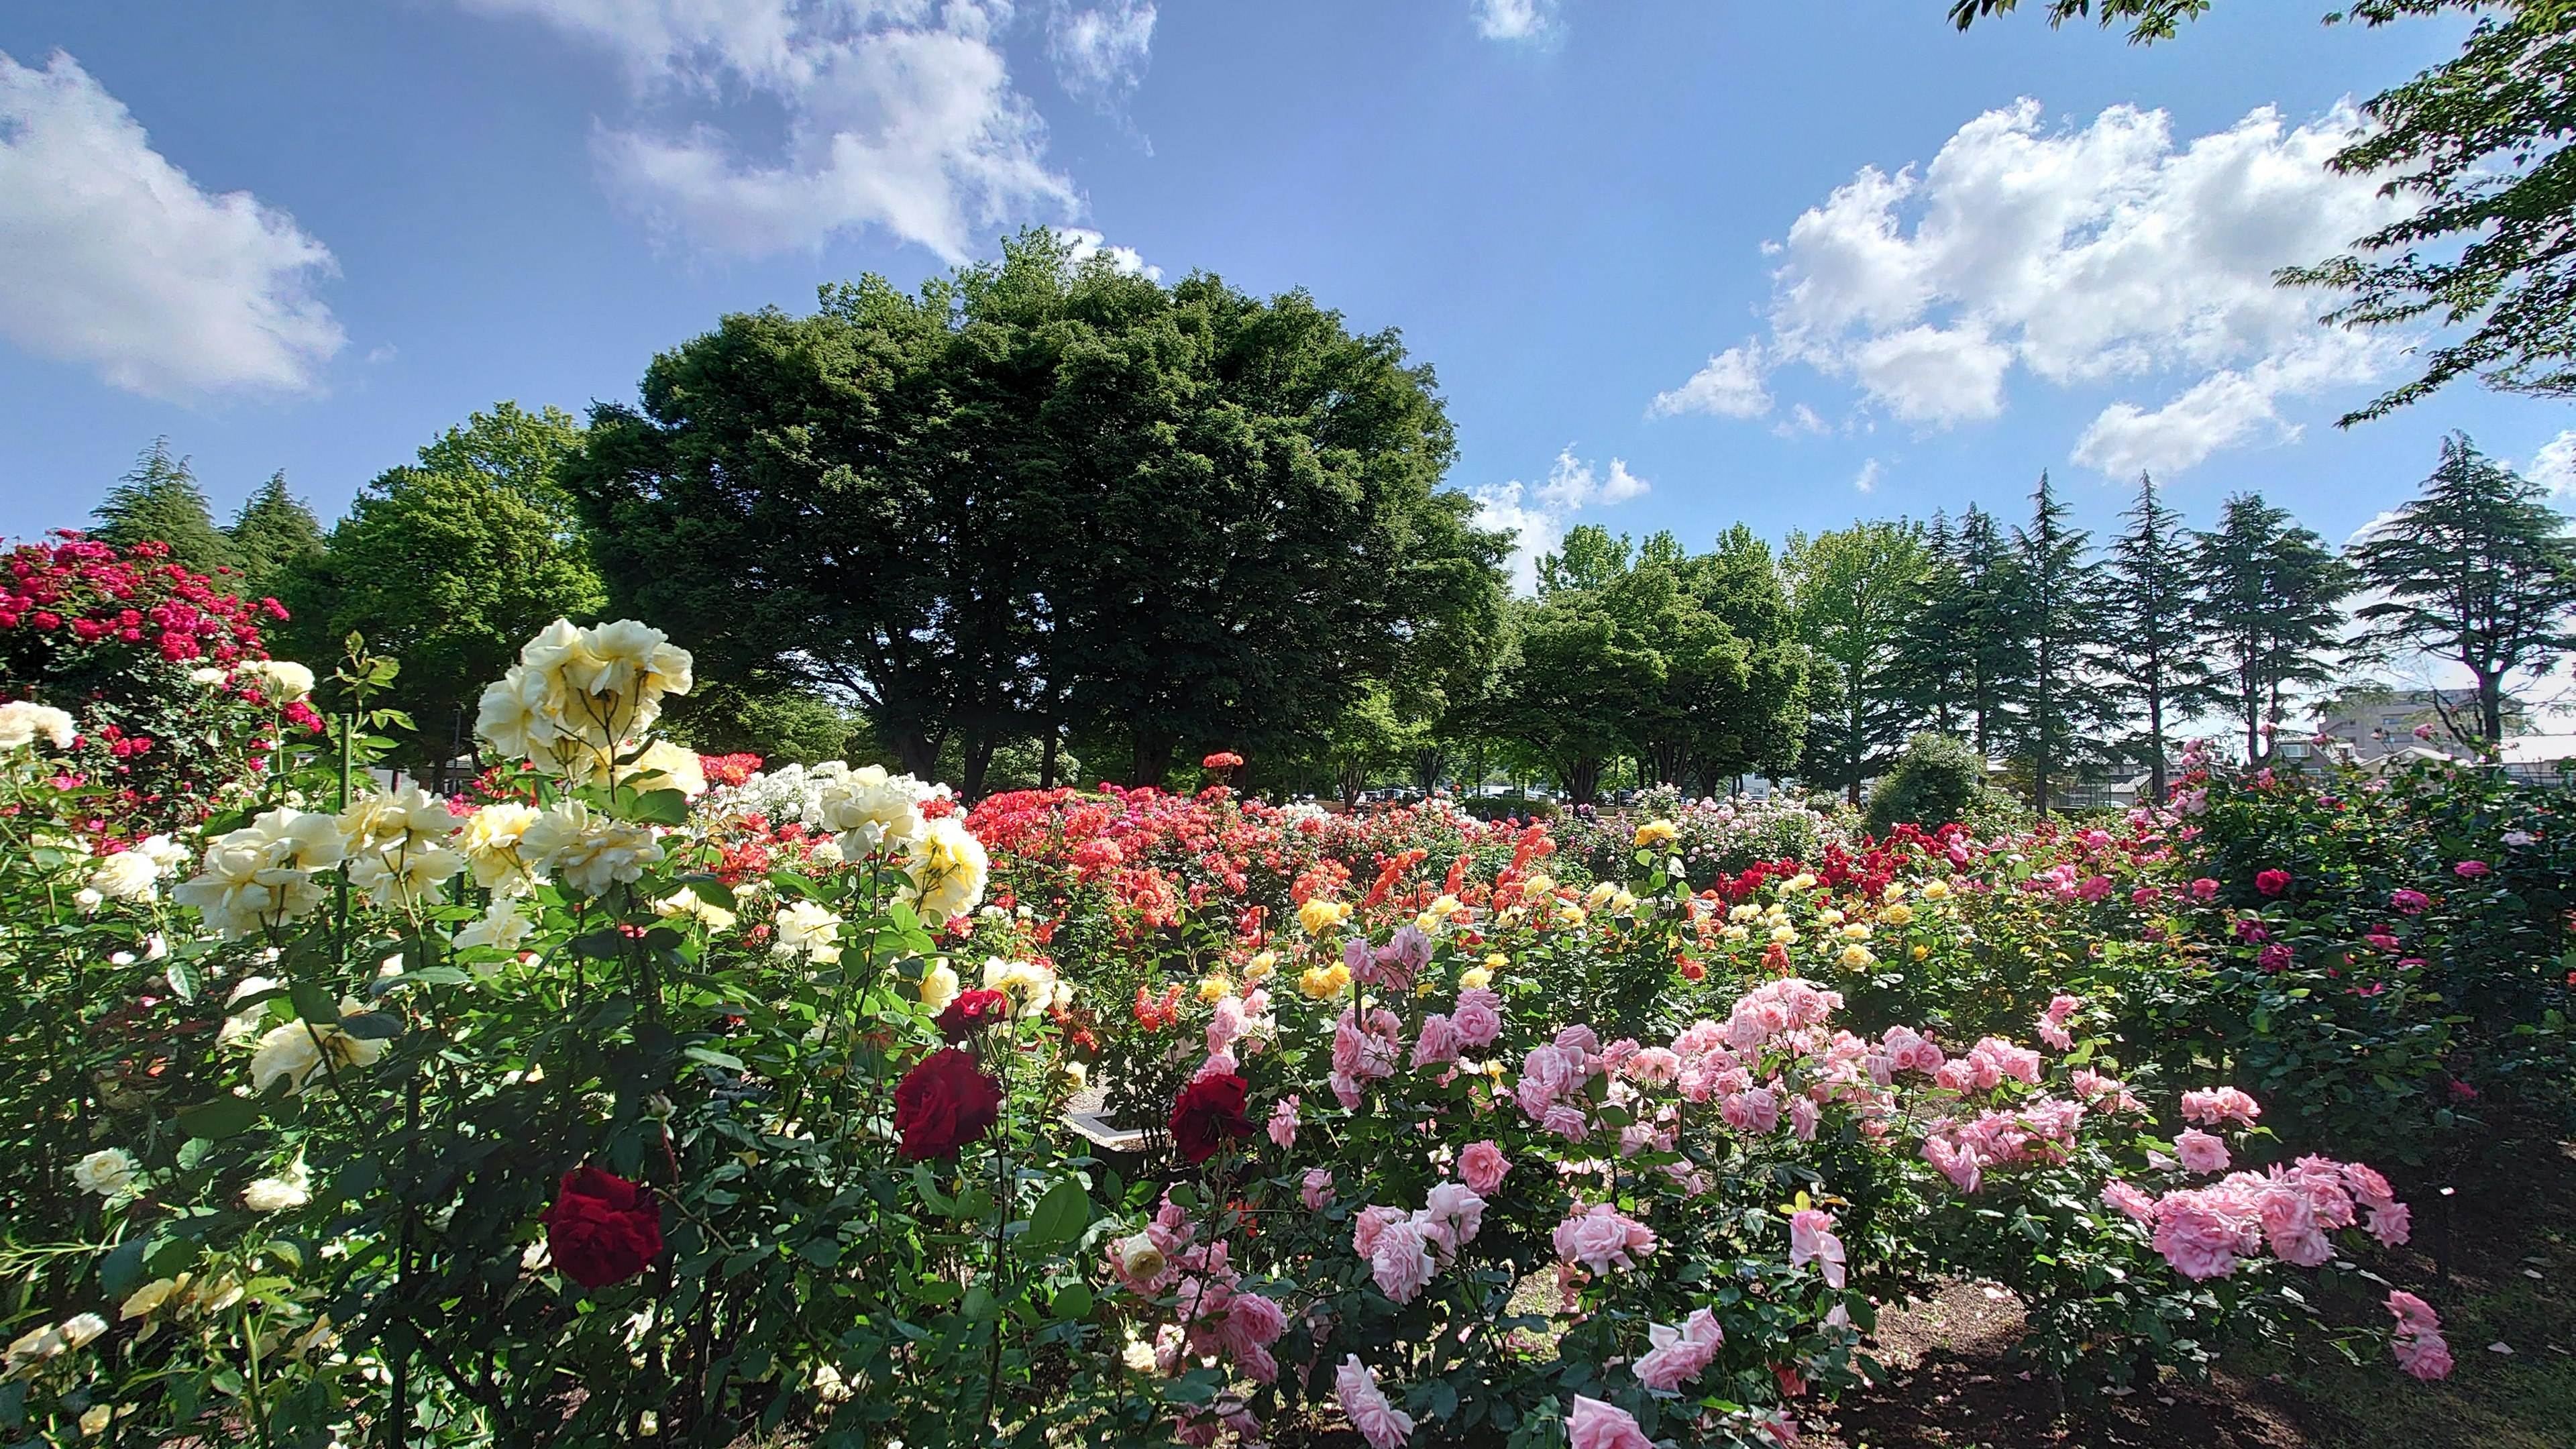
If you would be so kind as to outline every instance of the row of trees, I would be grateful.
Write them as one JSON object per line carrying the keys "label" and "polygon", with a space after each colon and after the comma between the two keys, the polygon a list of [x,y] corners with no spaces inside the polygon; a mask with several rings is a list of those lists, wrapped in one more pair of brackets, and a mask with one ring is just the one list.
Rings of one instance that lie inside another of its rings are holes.
{"label": "row of trees", "polygon": [[2083,771],[2128,763],[2160,776],[2177,728],[2229,715],[2258,755],[2298,693],[2394,649],[2424,650],[2468,668],[2479,690],[2462,738],[2499,736],[2506,676],[2545,668],[2565,648],[2576,561],[2543,492],[2453,438],[2420,499],[2345,553],[2253,494],[2230,499],[2212,529],[2192,531],[2144,478],[2119,534],[2098,552],[2044,474],[2020,524],[1972,506],[1958,519],[1871,521],[1770,546],[1739,524],[1698,554],[1667,533],[1636,542],[1583,526],[1539,562],[1536,596],[1509,599],[1501,567],[1510,539],[1472,526],[1472,502],[1440,485],[1454,448],[1434,379],[1388,334],[1357,337],[1300,293],[1258,301],[1201,275],[1170,287],[1071,255],[1042,231],[908,295],[876,279],[828,290],[814,315],[740,314],[652,361],[637,406],[479,412],[371,482],[327,535],[274,477],[221,529],[185,466],[158,443],[97,512],[110,540],[164,539],[192,568],[230,568],[289,608],[282,644],[308,660],[333,658],[350,632],[405,662],[394,700],[417,725],[412,765],[434,767],[468,752],[475,695],[547,619],[632,613],[667,628],[698,657],[701,685],[673,720],[699,747],[801,759],[864,754],[963,786],[1164,778],[1176,762],[1223,748],[1251,757],[1257,787],[1350,794],[1394,771],[1424,788],[1506,763],[1588,801],[1612,772],[1711,793],[1756,773],[1859,794],[1916,731],[1956,733],[2045,802]]}
{"label": "row of trees", "polygon": [[2034,800],[2054,800],[2080,768],[2142,766],[2159,797],[2178,730],[2209,717],[2233,719],[2249,759],[2264,756],[2301,692],[2370,668],[2413,659],[2460,665],[2473,679],[2475,707],[2444,719],[2459,741],[2492,745],[2503,735],[2508,677],[2546,674],[2576,642],[2567,625],[2576,601],[2576,546],[2542,488],[2479,454],[2467,437],[2453,436],[2420,494],[2341,552],[2256,493],[2228,498],[2214,528],[2191,530],[2145,476],[2109,547],[2097,552],[2043,474],[2026,523],[2009,527],[1974,505],[1958,520],[1874,522],[1789,543],[1788,565],[1803,638],[1827,667],[1801,775],[1852,792],[1881,773],[1908,735],[1927,729],[1962,735],[1986,758],[2008,761]]}

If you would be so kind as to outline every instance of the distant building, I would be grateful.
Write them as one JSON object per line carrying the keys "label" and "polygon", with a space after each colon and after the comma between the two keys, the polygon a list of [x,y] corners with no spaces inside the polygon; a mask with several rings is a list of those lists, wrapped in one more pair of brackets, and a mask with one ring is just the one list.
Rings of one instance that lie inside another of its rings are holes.
{"label": "distant building", "polygon": [[[2437,751],[2457,759],[2474,758],[2474,752],[2454,738],[2441,719],[2444,712],[2465,723],[2475,715],[2479,700],[2472,689],[2413,690],[2355,689],[2326,700],[2319,707],[2315,732],[2340,742],[2360,763],[2411,751]],[[2527,722],[2522,703],[2508,697],[2504,702],[2503,723],[2508,737],[2518,735]],[[2283,740],[2283,753],[2299,757],[2309,752],[2304,748],[2293,753]]]}
{"label": "distant building", "polygon": [[2565,774],[2576,769],[2576,734],[2529,734],[2510,736],[2501,742],[2501,762],[2508,773],[2518,779],[2539,782],[2556,782]]}

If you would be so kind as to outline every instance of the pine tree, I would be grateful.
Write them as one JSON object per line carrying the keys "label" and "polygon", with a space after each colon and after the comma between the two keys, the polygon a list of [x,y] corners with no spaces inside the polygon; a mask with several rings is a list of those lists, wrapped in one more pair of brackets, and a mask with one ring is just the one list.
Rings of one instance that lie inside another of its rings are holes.
{"label": "pine tree", "polygon": [[2466,728],[2433,696],[2454,736],[2493,745],[2503,737],[2503,679],[2519,669],[2545,674],[2576,642],[2567,620],[2576,603],[2576,540],[2568,537],[2565,519],[2545,503],[2546,490],[2481,456],[2464,433],[2443,441],[2441,462],[2419,496],[2369,533],[2347,555],[2369,587],[2387,597],[2357,611],[2377,647],[2411,647],[2463,665],[2476,681],[2477,718]]}
{"label": "pine tree", "polygon": [[242,574],[241,596],[252,599],[276,596],[292,564],[323,549],[323,532],[309,507],[288,493],[283,472],[274,474],[245,500],[226,533],[233,562]]}
{"label": "pine tree", "polygon": [[2103,657],[2104,672],[2143,727],[2128,746],[2148,767],[2151,799],[2160,804],[2166,797],[2169,724],[2226,701],[2212,681],[2207,646],[2196,611],[2200,598],[2194,556],[2179,514],[2160,500],[2151,477],[2141,473],[2137,503],[2121,515],[2131,526],[2111,544],[2105,582],[2107,650]]}
{"label": "pine tree", "polygon": [[228,542],[213,521],[209,505],[185,458],[172,456],[167,437],[157,437],[91,514],[99,523],[92,536],[125,549],[147,541],[163,543],[170,549],[170,561],[199,574],[210,574],[232,563]]}
{"label": "pine tree", "polygon": [[2194,562],[2204,590],[2194,613],[2223,668],[2230,707],[2243,723],[2249,761],[2268,753],[2263,726],[2281,722],[2287,693],[2298,685],[2330,682],[2342,618],[2340,603],[2354,588],[2352,573],[2320,537],[2253,493],[2229,498],[2217,531],[2196,534]]}
{"label": "pine tree", "polygon": [[1970,737],[1981,755],[1991,759],[2012,735],[2029,664],[2025,648],[2027,599],[2021,561],[1993,515],[1972,504],[1960,521],[1953,568],[1945,590],[1933,603],[1936,635],[1954,655],[1959,673],[1960,709],[1970,727]]}
{"label": "pine tree", "polygon": [[1928,721],[1936,733],[1953,734],[1968,710],[1973,678],[1953,631],[1963,591],[1960,539],[1944,512],[1936,511],[1924,537],[1927,568],[1918,603],[1901,627],[1895,676],[1898,690],[1919,721]]}
{"label": "pine tree", "polygon": [[2028,663],[2021,699],[2018,750],[2031,764],[2035,808],[2045,816],[2059,775],[2075,766],[2110,715],[2103,692],[2090,686],[2103,648],[2101,566],[2087,557],[2090,533],[2069,526],[2066,509],[2044,471],[2033,495],[2032,523],[2013,530],[2020,585],[2021,619]]}

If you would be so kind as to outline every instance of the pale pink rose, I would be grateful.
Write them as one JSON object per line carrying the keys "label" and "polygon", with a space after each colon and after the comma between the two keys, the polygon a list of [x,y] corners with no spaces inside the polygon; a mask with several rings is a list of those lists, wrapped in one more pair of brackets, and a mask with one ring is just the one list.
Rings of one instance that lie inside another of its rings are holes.
{"label": "pale pink rose", "polygon": [[1207,1051],[1212,1055],[1226,1050],[1234,1040],[1242,1034],[1245,1025],[1244,1004],[1239,998],[1228,994],[1217,1002],[1205,1031]]}
{"label": "pale pink rose", "polygon": [[2043,1015],[2034,1022],[2034,1032],[2053,1050],[2066,1051],[2072,1048],[2074,1039],[2071,1033],[2059,1022]]}
{"label": "pale pink rose", "polygon": [[1635,1374],[1646,1387],[1657,1392],[1675,1392],[1705,1369],[1722,1343],[1724,1335],[1708,1309],[1695,1310],[1679,1329],[1657,1324],[1649,1325],[1650,1350],[1633,1364]]}
{"label": "pale pink rose", "polygon": [[1555,1045],[1560,1049],[1586,1057],[1596,1056],[1602,1048],[1597,1034],[1589,1025],[1575,1024],[1560,1029],[1553,1039]]}
{"label": "pale pink rose", "polygon": [[1670,1086],[1678,1080],[1682,1064],[1680,1056],[1669,1048],[1649,1047],[1638,1051],[1623,1064],[1623,1073],[1632,1081],[1649,1086]]}
{"label": "pale pink rose", "polygon": [[1284,1311],[1276,1301],[1258,1293],[1240,1292],[1230,1298],[1221,1332],[1229,1351],[1238,1359],[1248,1357],[1252,1350],[1266,1348],[1283,1334],[1286,1322]]}
{"label": "pale pink rose", "polygon": [[1313,1168],[1306,1171],[1301,1188],[1301,1200],[1310,1211],[1319,1211],[1334,1200],[1335,1192],[1333,1172],[1323,1168]]}
{"label": "pale pink rose", "polygon": [[1354,1253],[1362,1257],[1370,1257],[1379,1238],[1389,1224],[1410,1217],[1405,1210],[1388,1206],[1366,1205],[1354,1221],[1352,1246]]}
{"label": "pale pink rose", "polygon": [[1653,1449],[1653,1445],[1631,1414],[1608,1403],[1578,1395],[1573,1400],[1566,1422],[1571,1449]]}
{"label": "pale pink rose", "polygon": [[1460,1152],[1458,1160],[1459,1175],[1469,1188],[1484,1197],[1492,1197],[1511,1168],[1510,1159],[1493,1140],[1483,1140],[1469,1145]]}
{"label": "pale pink rose", "polygon": [[1728,1126],[1740,1132],[1767,1133],[1777,1128],[1779,1115],[1778,1105],[1772,1093],[1766,1088],[1754,1088],[1730,1095],[1720,1105],[1720,1115]]}
{"label": "pale pink rose", "polygon": [[1457,1061],[1460,1055],[1461,1037],[1451,1019],[1445,1015],[1431,1014],[1424,1019],[1419,1029],[1412,1057],[1412,1065],[1417,1070],[1428,1066],[1443,1065]]}
{"label": "pale pink rose", "polygon": [[1298,1095],[1290,1094],[1277,1104],[1267,1124],[1267,1131],[1271,1140],[1282,1150],[1292,1149],[1300,1124],[1299,1109],[1301,1103]]}
{"label": "pale pink rose", "polygon": [[1815,1102],[1803,1095],[1791,1101],[1790,1116],[1794,1134],[1799,1140],[1811,1142],[1815,1140],[1820,1123],[1821,1113]]}
{"label": "pale pink rose", "polygon": [[1328,1081],[1334,1096],[1345,1108],[1356,1109],[1363,1099],[1364,1092],[1362,1083],[1355,1077],[1336,1071],[1329,1076]]}
{"label": "pale pink rose", "polygon": [[2367,1229],[2382,1245],[2399,1246],[2408,1242],[2411,1230],[2411,1209],[2404,1203],[2393,1203],[2389,1206],[2370,1208]]}
{"label": "pale pink rose", "polygon": [[1793,1269],[1814,1261],[1830,1287],[1840,1289],[1846,1281],[1846,1263],[1844,1246],[1838,1236],[1831,1231],[1833,1220],[1830,1214],[1818,1209],[1803,1209],[1792,1215],[1790,1233],[1790,1265]]}
{"label": "pale pink rose", "polygon": [[2401,1329],[2417,1331],[2436,1331],[2442,1326],[2437,1312],[2424,1300],[2418,1296],[2403,1290],[2392,1290],[2387,1297],[2386,1306],[2397,1319]]}
{"label": "pale pink rose", "polygon": [[2392,1352],[2402,1370],[2424,1382],[2446,1379],[2453,1372],[2454,1364],[2445,1339],[2437,1333],[2401,1334],[2392,1339]]}
{"label": "pale pink rose", "polygon": [[2156,1221],[2155,1202],[2148,1194],[2134,1185],[2125,1181],[2115,1179],[2105,1183],[2100,1196],[2105,1203],[2139,1222],[2152,1224]]}
{"label": "pale pink rose", "polygon": [[2159,1225],[2153,1245],[2178,1272],[2197,1280],[2231,1276],[2238,1258],[2253,1250],[2251,1226],[2232,1214],[2222,1211],[2216,1194],[2184,1191],[2167,1194],[2157,1205]]}
{"label": "pale pink rose", "polygon": [[2175,1138],[2176,1153],[2186,1171],[2197,1173],[2212,1173],[2227,1170],[2231,1159],[2224,1142],[2216,1136],[2194,1129],[2186,1129]]}
{"label": "pale pink rose", "polygon": [[2260,1115],[2261,1109],[2251,1096],[2232,1086],[2185,1092],[2181,1100],[2182,1114],[2186,1121],[2207,1125],[2232,1120],[2251,1126]]}
{"label": "pale pink rose", "polygon": [[1459,994],[1457,1007],[1451,1018],[1463,1047],[1480,1050],[1498,1038],[1501,1030],[1500,1014],[1502,1003],[1499,994],[1488,988],[1471,988]]}
{"label": "pale pink rose", "polygon": [[1922,1153],[1928,1162],[1952,1181],[1961,1192],[1971,1194],[1977,1193],[1981,1180],[1981,1163],[1974,1149],[1937,1134],[1925,1137]]}
{"label": "pale pink rose", "polygon": [[1336,1371],[1337,1395],[1345,1414],[1372,1449],[1396,1449],[1409,1441],[1414,1425],[1412,1417],[1394,1409],[1379,1388],[1373,1373],[1353,1354]]}
{"label": "pale pink rose", "polygon": [[1409,1215],[1384,1224],[1367,1251],[1373,1279],[1390,1300],[1398,1304],[1409,1304],[1429,1282],[1435,1269],[1429,1238],[1423,1225]]}
{"label": "pale pink rose", "polygon": [[1541,1124],[1545,1129],[1562,1137],[1571,1142],[1582,1142],[1589,1133],[1589,1124],[1584,1112],[1565,1104],[1555,1104],[1546,1109]]}
{"label": "pale pink rose", "polygon": [[1595,1273],[1632,1267],[1634,1258],[1653,1254],[1657,1242],[1651,1230],[1625,1216],[1606,1203],[1585,1207],[1580,1205],[1554,1229],[1553,1242],[1562,1263],[1580,1264]]}
{"label": "pale pink rose", "polygon": [[1425,1209],[1421,1215],[1425,1233],[1439,1249],[1442,1261],[1446,1262],[1477,1236],[1486,1204],[1484,1198],[1464,1184],[1444,1182],[1434,1186],[1427,1196]]}

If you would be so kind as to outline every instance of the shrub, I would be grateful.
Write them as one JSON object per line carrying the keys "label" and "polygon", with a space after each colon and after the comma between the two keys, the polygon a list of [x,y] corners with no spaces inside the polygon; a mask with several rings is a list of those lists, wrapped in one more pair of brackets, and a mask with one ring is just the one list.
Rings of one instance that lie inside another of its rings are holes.
{"label": "shrub", "polygon": [[1911,736],[1891,768],[1873,789],[1866,817],[1873,834],[1886,835],[1899,823],[1932,827],[1967,820],[1985,792],[1986,763],[1967,741],[1960,737],[1922,732]]}

